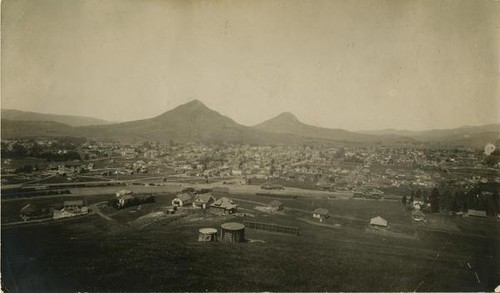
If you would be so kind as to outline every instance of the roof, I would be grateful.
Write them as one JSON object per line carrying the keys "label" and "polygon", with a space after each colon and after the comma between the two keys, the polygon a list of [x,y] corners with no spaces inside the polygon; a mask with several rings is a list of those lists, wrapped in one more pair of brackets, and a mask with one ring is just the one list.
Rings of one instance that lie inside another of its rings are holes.
{"label": "roof", "polygon": [[323,208],[318,208],[313,211],[314,214],[326,215],[330,212],[327,209]]}
{"label": "roof", "polygon": [[233,209],[238,207],[237,205],[233,203],[233,201],[225,197],[222,197],[214,202],[211,206],[218,207],[226,209]]}
{"label": "roof", "polygon": [[192,196],[190,194],[184,193],[182,193],[178,195],[177,196],[176,198],[182,201],[187,201],[192,200]]}
{"label": "roof", "polygon": [[84,204],[83,200],[68,200],[70,201],[65,201],[63,202],[63,206],[83,206]]}
{"label": "roof", "polygon": [[207,194],[200,194],[196,195],[195,200],[196,202],[207,203],[211,200],[215,200],[215,198],[209,193],[205,193]]}
{"label": "roof", "polygon": [[200,230],[199,228],[199,233],[206,234],[213,234],[217,233],[217,229],[211,228],[201,228]]}
{"label": "roof", "polygon": [[273,200],[273,201],[269,203],[269,206],[274,207],[278,207],[282,205],[283,205],[283,203],[277,200]]}
{"label": "roof", "polygon": [[128,200],[133,198],[134,197],[130,194],[123,194],[125,195],[120,195],[119,198],[124,200]]}
{"label": "roof", "polygon": [[415,217],[425,217],[424,213],[419,210],[415,210],[413,211],[412,212],[412,216]]}
{"label": "roof", "polygon": [[370,224],[373,225],[386,227],[388,224],[387,220],[386,220],[379,216],[375,217],[370,220]]}
{"label": "roof", "polygon": [[245,228],[245,226],[243,224],[234,222],[229,222],[221,225],[222,228],[226,230],[234,230],[232,231],[241,230]]}
{"label": "roof", "polygon": [[133,193],[129,190],[124,189],[122,190],[121,190],[116,193],[118,195],[116,196],[122,195],[129,194]]}

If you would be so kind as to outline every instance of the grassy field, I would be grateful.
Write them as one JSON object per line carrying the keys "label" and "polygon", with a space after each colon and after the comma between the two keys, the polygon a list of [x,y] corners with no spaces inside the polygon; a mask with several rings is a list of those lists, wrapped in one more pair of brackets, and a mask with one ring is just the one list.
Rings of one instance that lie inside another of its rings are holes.
{"label": "grassy field", "polygon": [[[57,222],[31,226],[17,226],[2,229],[2,282],[6,292],[141,291],[415,291],[490,291],[498,285],[500,256],[498,234],[499,222],[459,219],[434,230],[415,226],[397,202],[385,201],[297,199],[282,200],[286,207],[312,211],[318,207],[327,207],[334,216],[359,222],[368,221],[372,216],[381,215],[391,223],[413,228],[419,236],[414,240],[376,233],[367,233],[364,225],[345,224],[338,228],[318,226],[298,219],[304,217],[312,219],[308,214],[286,210],[281,214],[267,214],[255,210],[256,204],[248,201],[270,202],[266,198],[244,195],[232,195],[243,210],[250,211],[255,217],[236,218],[232,216],[216,217],[201,212],[171,221],[158,222],[140,230],[127,225],[129,221],[170,203],[172,195],[158,196],[156,203],[143,205],[140,211],[124,210],[112,215],[113,221],[108,221],[96,215],[66,222]],[[246,238],[263,242],[231,243],[197,243],[198,229],[202,227],[219,228],[223,222],[244,220],[259,221],[299,227],[300,236],[246,229]],[[473,235],[474,227],[481,225],[480,232]],[[437,214],[435,222],[442,222]]]}

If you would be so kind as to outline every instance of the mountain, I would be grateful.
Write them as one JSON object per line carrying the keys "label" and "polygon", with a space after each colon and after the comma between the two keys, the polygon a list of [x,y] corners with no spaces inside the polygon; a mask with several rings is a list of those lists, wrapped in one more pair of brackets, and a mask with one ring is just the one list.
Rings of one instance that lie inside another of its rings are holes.
{"label": "mountain", "polygon": [[171,140],[178,142],[203,142],[252,143],[291,143],[298,140],[296,138],[284,135],[275,135],[238,124],[232,119],[222,115],[206,106],[198,100],[193,100],[153,118],[109,125],[79,127],[79,130],[83,135],[91,137],[112,139],[122,141],[156,141],[167,142]]}
{"label": "mountain", "polygon": [[51,121],[17,121],[5,119],[1,118],[1,135],[2,139],[16,138],[23,137],[30,137],[65,136],[74,136],[75,132],[75,128],[65,124]]}
{"label": "mountain", "polygon": [[478,126],[466,126],[450,129],[436,129],[420,131],[397,130],[392,129],[369,131],[362,131],[361,133],[376,135],[404,135],[423,142],[445,144],[470,146],[474,146],[478,147],[486,145],[488,143],[496,143],[500,138],[500,123],[489,124]]}
{"label": "mountain", "polygon": [[71,126],[81,126],[96,125],[111,124],[112,122],[107,121],[95,118],[80,116],[50,114],[22,111],[9,109],[1,109],[1,118],[13,121],[49,121],[53,122],[62,123]]}
{"label": "mountain", "polygon": [[307,138],[313,138],[337,141],[352,142],[372,142],[380,140],[389,140],[400,139],[400,137],[391,135],[382,137],[373,135],[353,132],[341,129],[334,129],[318,127],[306,124],[299,121],[291,112],[284,112],[275,117],[254,126],[254,128],[268,132],[292,135]]}

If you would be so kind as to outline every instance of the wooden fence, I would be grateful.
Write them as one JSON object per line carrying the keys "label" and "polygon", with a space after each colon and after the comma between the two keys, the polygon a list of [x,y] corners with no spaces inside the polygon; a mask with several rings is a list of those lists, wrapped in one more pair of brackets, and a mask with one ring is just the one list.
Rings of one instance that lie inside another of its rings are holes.
{"label": "wooden fence", "polygon": [[248,228],[262,230],[273,232],[285,233],[290,234],[299,235],[299,228],[297,227],[293,227],[285,226],[274,224],[258,222],[248,221],[244,221],[243,224]]}

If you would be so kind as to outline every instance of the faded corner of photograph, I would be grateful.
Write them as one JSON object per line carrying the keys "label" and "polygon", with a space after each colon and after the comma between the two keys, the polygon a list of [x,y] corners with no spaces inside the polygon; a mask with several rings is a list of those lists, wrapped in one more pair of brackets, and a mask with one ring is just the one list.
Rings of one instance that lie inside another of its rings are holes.
{"label": "faded corner of photograph", "polygon": [[1,291],[10,292],[500,292],[500,0],[405,0],[399,1],[365,0],[141,0],[2,0],[1,5],[1,185]]}

